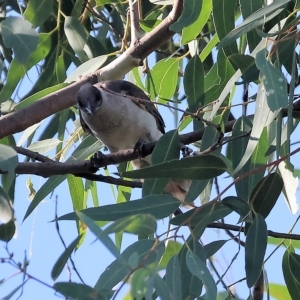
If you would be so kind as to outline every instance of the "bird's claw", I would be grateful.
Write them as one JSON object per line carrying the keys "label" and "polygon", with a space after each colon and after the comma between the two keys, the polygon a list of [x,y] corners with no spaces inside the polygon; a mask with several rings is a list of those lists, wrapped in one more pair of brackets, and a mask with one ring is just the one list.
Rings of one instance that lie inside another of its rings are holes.
{"label": "bird's claw", "polygon": [[105,161],[107,157],[107,156],[100,151],[97,151],[91,158],[91,162],[94,167],[98,169],[102,167],[103,167],[106,171],[107,167],[104,162],[105,162]]}
{"label": "bird's claw", "polygon": [[138,153],[138,157],[140,161],[142,161],[143,155],[143,148],[144,144],[146,144],[145,140],[143,138],[139,138],[139,139],[135,145],[133,149],[135,153],[136,152]]}

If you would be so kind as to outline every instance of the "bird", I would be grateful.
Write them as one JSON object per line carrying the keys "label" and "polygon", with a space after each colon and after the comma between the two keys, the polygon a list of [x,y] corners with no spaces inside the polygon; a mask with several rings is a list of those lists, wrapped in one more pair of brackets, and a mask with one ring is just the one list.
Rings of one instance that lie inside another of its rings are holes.
{"label": "bird", "polygon": [[[79,112],[80,122],[84,131],[94,136],[104,144],[112,154],[121,150],[132,149],[136,149],[137,143],[147,143],[157,141],[165,132],[165,122],[154,104],[144,92],[144,91],[129,81],[121,80],[111,80],[109,81],[103,81],[93,85],[89,83],[82,85],[76,95]],[[184,201],[190,182],[188,181],[175,181],[171,180],[167,186],[165,192],[172,195],[182,201]],[[133,165],[138,169],[151,165],[151,154],[146,157],[134,160]],[[139,98],[146,101],[138,101]]]}

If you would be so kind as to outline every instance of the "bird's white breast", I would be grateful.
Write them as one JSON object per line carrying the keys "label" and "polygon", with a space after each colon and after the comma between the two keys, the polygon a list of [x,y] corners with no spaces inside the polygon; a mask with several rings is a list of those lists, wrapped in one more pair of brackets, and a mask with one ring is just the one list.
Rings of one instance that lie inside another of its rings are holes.
{"label": "bird's white breast", "polygon": [[123,96],[118,96],[102,91],[102,105],[91,116],[83,112],[82,117],[89,127],[95,136],[99,139],[108,147],[111,152],[116,152],[119,150],[132,149],[141,137],[146,142],[157,141],[163,135],[158,129],[155,119],[149,112],[142,109],[128,98]]}

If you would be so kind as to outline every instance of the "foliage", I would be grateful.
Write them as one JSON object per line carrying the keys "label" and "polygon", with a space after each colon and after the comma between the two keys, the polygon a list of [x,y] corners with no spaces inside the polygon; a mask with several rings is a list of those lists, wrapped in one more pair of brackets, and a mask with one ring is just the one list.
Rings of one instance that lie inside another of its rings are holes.
{"label": "foliage", "polygon": [[[0,189],[0,239],[9,244],[16,231],[14,213],[17,182],[28,187],[31,199],[24,220],[34,211],[41,201],[63,182],[67,182],[74,211],[56,218],[54,224],[64,226],[62,220],[76,223],[78,235],[73,237],[51,270],[43,270],[50,274],[55,283],[47,286],[60,294],[71,299],[115,299],[127,283],[130,289],[127,299],[148,299],[158,297],[162,299],[233,299],[234,291],[230,288],[234,283],[225,283],[224,277],[235,258],[228,265],[222,275],[218,273],[212,257],[229,242],[238,243],[239,250],[236,256],[241,255],[240,247],[245,247],[245,280],[249,288],[256,287],[248,299],[262,299],[254,292],[263,285],[259,279],[265,278],[266,292],[275,297],[298,299],[300,288],[299,256],[290,240],[300,238],[290,232],[284,236],[268,231],[266,220],[282,192],[293,215],[297,212],[296,192],[298,181],[294,174],[294,164],[300,148],[292,146],[291,134],[297,131],[300,107],[296,88],[299,84],[298,64],[299,60],[298,0],[280,0],[267,4],[261,0],[154,0],[125,2],[116,0],[75,1],[65,0],[29,0],[19,5],[16,0],[7,0],[1,9],[0,64],[1,77],[0,160],[1,184]],[[97,177],[93,177],[95,169],[81,169],[90,165],[81,163],[103,146],[91,136],[86,136],[79,125],[74,93],[65,98],[61,95],[75,86],[78,90],[81,75],[90,80],[96,76],[101,79],[107,70],[113,71],[121,77],[129,70],[127,78],[148,93],[153,101],[172,109],[177,128],[163,136],[153,149],[153,165],[137,171],[123,161],[118,168],[117,180],[112,179],[110,166]],[[72,255],[75,250],[84,246],[88,228],[115,258],[100,275],[96,283],[84,281],[77,272],[78,280],[59,281],[60,274],[69,259],[76,270]],[[282,260],[282,271],[287,288],[267,282],[265,274],[266,251],[275,241],[268,242],[268,235],[284,238],[278,245],[286,247]],[[161,193],[170,179],[188,179],[192,182],[185,201],[189,206],[186,211],[179,199]],[[13,265],[24,275],[22,283],[2,299],[10,299],[16,292],[21,292],[29,279],[27,258],[18,264],[8,250],[9,257],[3,255],[2,262]],[[228,241],[221,238],[206,244],[200,239],[208,227],[237,230],[236,236],[230,230]],[[106,182],[115,184],[111,198],[116,194],[114,204],[99,205],[97,189]],[[143,54],[136,54],[153,32],[159,46],[148,45],[148,53],[155,51],[144,62],[144,67],[136,66],[144,59]],[[170,22],[171,37],[160,41],[160,30],[176,8],[180,15]],[[127,18],[128,5],[137,14],[144,37],[132,33],[130,42],[129,27],[137,30],[133,17]],[[135,183],[130,178],[146,180],[139,200],[129,201]],[[34,187],[30,176],[26,183],[17,174],[28,174],[49,177],[39,189]],[[193,144],[196,156],[180,159],[179,141],[185,144]],[[238,225],[223,224],[228,216],[235,213],[239,216]],[[168,224],[167,233],[160,232],[157,224],[161,218]],[[124,249],[127,233],[138,238]],[[227,186],[218,185],[225,174],[232,180]],[[36,80],[28,85],[24,83],[29,74],[37,74]],[[17,124],[10,122],[16,113],[22,116]],[[226,290],[218,294],[219,284]],[[242,112],[233,109],[238,105],[242,107]],[[93,202],[93,207],[88,207],[89,197]],[[18,134],[19,128],[23,125],[22,134]],[[130,57],[135,59],[123,65]],[[51,110],[42,107],[44,102]],[[214,192],[213,183],[218,187]]]}

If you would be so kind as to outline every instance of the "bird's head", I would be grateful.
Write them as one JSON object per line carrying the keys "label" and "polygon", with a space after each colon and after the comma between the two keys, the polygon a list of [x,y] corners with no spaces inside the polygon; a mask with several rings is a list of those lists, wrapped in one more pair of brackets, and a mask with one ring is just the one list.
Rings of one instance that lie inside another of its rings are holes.
{"label": "bird's head", "polygon": [[80,88],[77,94],[77,102],[80,110],[89,115],[93,115],[98,108],[102,105],[102,98],[101,91],[97,88],[89,83],[87,83]]}

